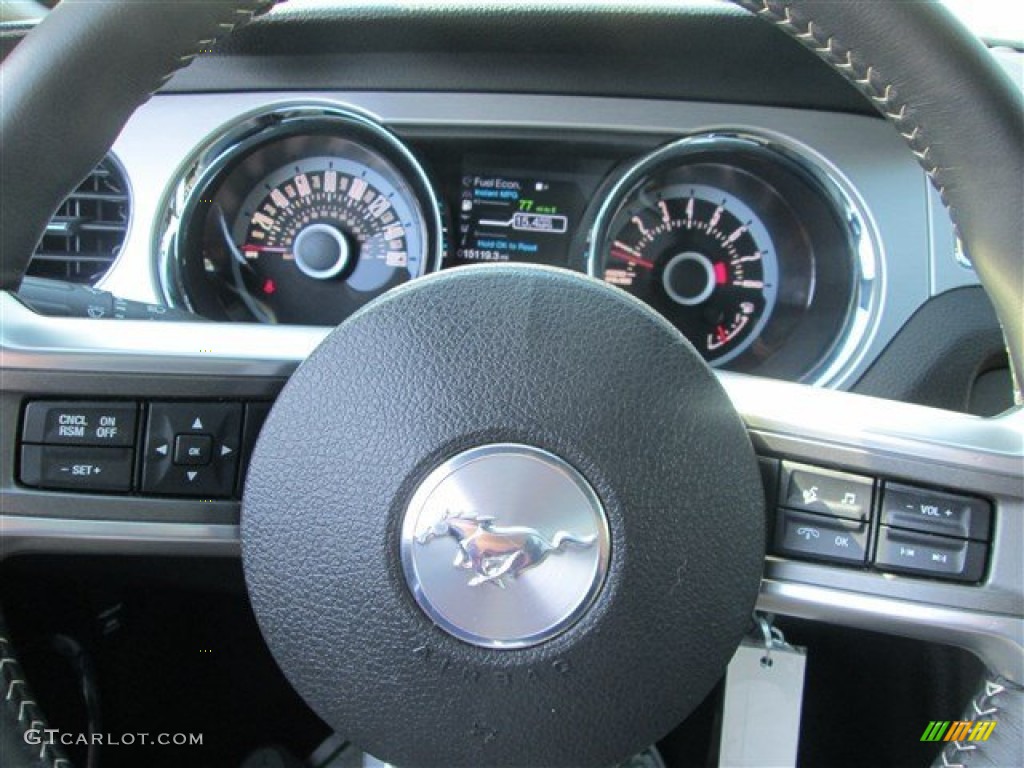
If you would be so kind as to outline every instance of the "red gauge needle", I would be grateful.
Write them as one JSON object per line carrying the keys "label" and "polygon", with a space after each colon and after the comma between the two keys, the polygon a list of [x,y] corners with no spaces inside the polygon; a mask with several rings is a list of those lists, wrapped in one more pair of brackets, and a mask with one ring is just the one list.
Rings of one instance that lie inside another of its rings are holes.
{"label": "red gauge needle", "polygon": [[723,262],[718,262],[714,264],[715,282],[720,285],[728,283],[728,278],[726,266]]}
{"label": "red gauge needle", "polygon": [[250,245],[248,244],[242,247],[243,251],[267,252],[274,253],[288,253],[288,248],[284,247],[280,247],[257,245]]}
{"label": "red gauge needle", "polygon": [[654,269],[654,262],[643,258],[634,251],[616,240],[611,251],[611,256],[621,261],[623,261],[648,269]]}

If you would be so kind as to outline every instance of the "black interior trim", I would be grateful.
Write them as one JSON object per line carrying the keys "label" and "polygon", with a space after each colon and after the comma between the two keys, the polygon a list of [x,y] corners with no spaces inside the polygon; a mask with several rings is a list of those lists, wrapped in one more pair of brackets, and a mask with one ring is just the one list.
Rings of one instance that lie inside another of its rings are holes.
{"label": "black interior trim", "polygon": [[[965,287],[941,294],[927,302],[918,310],[851,390],[860,394],[957,411],[967,411],[972,388],[977,377],[1000,361],[1005,366],[1005,346],[991,302],[981,287]],[[1012,392],[1007,392],[1007,398],[1012,400]]]}
{"label": "black interior trim", "polygon": [[[633,97],[737,103],[875,114],[871,106],[835,72],[800,47],[790,45],[757,19],[726,5],[709,3],[679,8],[602,7],[600,12],[581,14],[574,8],[460,8],[459,14],[443,13],[431,5],[370,7],[342,5],[328,9],[283,7],[230,37],[166,84],[167,93],[230,90],[319,89],[510,92]],[[744,56],[728,56],[725,52],[741,50]]]}

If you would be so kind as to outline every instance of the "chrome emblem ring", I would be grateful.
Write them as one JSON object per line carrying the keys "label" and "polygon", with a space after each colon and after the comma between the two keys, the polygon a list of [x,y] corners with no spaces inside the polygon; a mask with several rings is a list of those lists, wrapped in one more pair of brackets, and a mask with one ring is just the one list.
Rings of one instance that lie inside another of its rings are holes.
{"label": "chrome emblem ring", "polygon": [[491,444],[470,449],[453,457],[431,472],[416,490],[405,513],[401,534],[401,554],[406,581],[419,606],[442,629],[467,643],[490,648],[520,648],[538,644],[568,629],[585,613],[601,590],[608,567],[611,541],[606,516],[597,495],[576,468],[549,452],[521,444]]}

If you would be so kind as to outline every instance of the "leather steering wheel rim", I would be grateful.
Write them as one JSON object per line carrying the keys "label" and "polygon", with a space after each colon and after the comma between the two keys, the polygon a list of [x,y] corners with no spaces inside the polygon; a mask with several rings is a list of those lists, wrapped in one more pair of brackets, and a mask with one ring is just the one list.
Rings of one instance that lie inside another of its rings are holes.
{"label": "leather steering wheel rim", "polygon": [[[959,26],[939,3],[842,3],[813,1],[735,0],[804,44],[858,87],[905,138],[946,205],[1003,326],[1016,382],[1024,381],[1024,257],[1022,253],[1022,148],[1024,141],[1022,96],[978,41]],[[128,117],[176,70],[219,36],[273,4],[264,0],[189,4],[135,1],[97,3],[65,1],[9,55],[3,66],[3,99],[0,108],[0,289],[15,290],[53,210],[105,153]]]}

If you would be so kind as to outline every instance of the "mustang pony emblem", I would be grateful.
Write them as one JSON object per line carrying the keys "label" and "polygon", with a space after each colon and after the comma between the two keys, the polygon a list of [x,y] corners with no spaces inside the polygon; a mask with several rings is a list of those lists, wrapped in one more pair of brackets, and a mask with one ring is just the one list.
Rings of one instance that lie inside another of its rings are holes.
{"label": "mustang pony emblem", "polygon": [[471,587],[489,583],[505,589],[505,576],[513,578],[544,561],[550,554],[563,552],[566,544],[586,549],[596,541],[596,535],[582,537],[563,531],[556,532],[549,541],[535,529],[527,527],[501,527],[493,525],[494,517],[446,512],[442,518],[415,537],[418,544],[423,545],[435,538],[448,535],[455,539],[459,549],[452,565],[474,572],[474,576],[468,583]]}

